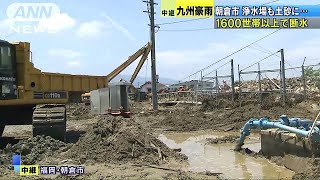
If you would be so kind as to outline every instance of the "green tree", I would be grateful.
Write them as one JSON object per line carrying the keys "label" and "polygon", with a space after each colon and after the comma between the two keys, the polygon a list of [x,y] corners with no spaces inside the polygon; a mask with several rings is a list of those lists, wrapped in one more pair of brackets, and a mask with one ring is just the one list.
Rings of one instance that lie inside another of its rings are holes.
{"label": "green tree", "polygon": [[305,70],[305,77],[313,81],[318,88],[320,88],[320,70],[318,69],[313,69],[313,67],[306,67]]}

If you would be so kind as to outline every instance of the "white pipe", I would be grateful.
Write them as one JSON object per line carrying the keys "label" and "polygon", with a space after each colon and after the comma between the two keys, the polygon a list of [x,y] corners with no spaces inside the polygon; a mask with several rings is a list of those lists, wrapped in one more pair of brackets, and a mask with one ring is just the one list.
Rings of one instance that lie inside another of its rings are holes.
{"label": "white pipe", "polygon": [[310,132],[308,136],[308,139],[310,139],[311,135],[313,130],[320,115],[320,110],[318,114],[316,117],[310,130]]}

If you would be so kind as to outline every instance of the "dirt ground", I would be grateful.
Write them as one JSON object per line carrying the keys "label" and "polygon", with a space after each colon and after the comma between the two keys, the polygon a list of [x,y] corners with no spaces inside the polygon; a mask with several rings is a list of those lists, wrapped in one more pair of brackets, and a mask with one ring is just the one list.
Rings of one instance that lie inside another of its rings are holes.
{"label": "dirt ground", "polygon": [[[285,108],[279,105],[274,106],[266,109],[262,109],[256,104],[252,103],[248,104],[243,104],[240,108],[239,105],[232,107],[232,105],[227,102],[219,107],[213,106],[214,102],[205,103],[199,106],[178,104],[178,105],[171,107],[160,107],[160,111],[156,113],[150,112],[146,109],[133,108],[135,113],[134,119],[141,124],[143,124],[149,128],[157,128],[169,131],[181,131],[183,132],[209,129],[214,130],[222,130],[226,131],[239,129],[251,118],[258,118],[267,117],[273,119],[279,119],[280,115],[285,114],[289,117],[296,117],[314,119],[319,111],[320,109],[319,105],[317,101],[308,101],[292,105]],[[139,105],[135,105],[135,107],[140,106],[145,107],[143,103]]]}
{"label": "dirt ground", "polygon": [[[13,168],[11,165],[11,157],[13,153],[18,153],[22,155],[22,164],[59,165],[85,165],[85,174],[76,178],[79,179],[101,179],[118,178],[125,179],[129,178],[138,179],[142,178],[151,179],[218,179],[217,175],[208,173],[193,173],[187,171],[187,157],[169,148],[157,138],[156,134],[153,134],[152,130],[145,129],[145,127],[132,119],[125,119],[121,117],[103,116],[93,116],[88,114],[88,108],[81,104],[69,105],[69,120],[67,123],[67,142],[63,142],[47,137],[39,136],[31,138],[32,130],[31,126],[8,126],[5,130],[2,141],[3,148],[0,149],[0,179],[24,179],[13,173]],[[41,178],[68,179],[73,178],[59,175],[54,176],[41,176]]]}
{"label": "dirt ground", "polygon": [[[24,164],[60,165],[64,164],[85,165],[86,169],[85,175],[76,177],[78,179],[100,179],[119,178],[124,179],[128,178],[139,179],[143,178],[150,179],[216,179],[220,176],[208,172],[194,173],[187,171],[187,157],[168,147],[156,138],[161,132],[170,131],[185,132],[203,130],[228,131],[237,131],[251,118],[257,118],[268,117],[277,120],[281,114],[286,114],[290,117],[297,117],[313,119],[320,110],[318,102],[311,101],[296,103],[284,108],[277,104],[260,108],[256,103],[240,104],[233,104],[227,101],[218,102],[205,102],[201,105],[190,105],[178,104],[174,106],[161,107],[158,112],[150,111],[151,107],[150,102],[132,103],[131,108],[134,116],[130,119],[125,119],[121,117],[101,116],[90,115],[89,107],[82,104],[73,104],[68,106],[67,137],[67,142],[61,142],[48,137],[31,137],[31,126],[10,126],[6,127],[0,151],[0,179],[7,178],[17,179],[22,178],[14,174],[11,165],[11,153],[21,153]],[[238,136],[232,136],[219,139],[208,139],[208,143],[234,143]],[[43,178],[69,179],[73,177],[56,176],[44,176]],[[297,177],[306,177],[306,173],[297,173]],[[310,172],[319,166],[315,164],[309,168]]]}

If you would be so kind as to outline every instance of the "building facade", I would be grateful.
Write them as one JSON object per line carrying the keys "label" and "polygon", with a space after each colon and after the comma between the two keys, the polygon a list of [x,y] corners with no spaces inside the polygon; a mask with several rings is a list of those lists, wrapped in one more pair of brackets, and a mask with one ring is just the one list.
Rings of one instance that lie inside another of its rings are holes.
{"label": "building facade", "polygon": [[214,84],[213,82],[204,81],[194,80],[190,80],[192,81],[188,81],[176,84],[173,84],[168,87],[167,90],[173,92],[173,91],[177,91],[180,86],[183,86],[188,89],[193,89],[193,90],[197,88],[198,86],[198,89],[212,89]]}
{"label": "building facade", "polygon": [[[146,83],[140,86],[140,92],[151,93],[152,85],[151,86],[151,81],[147,81]],[[167,86],[161,83],[157,83],[157,92],[161,91],[162,90],[166,89]]]}

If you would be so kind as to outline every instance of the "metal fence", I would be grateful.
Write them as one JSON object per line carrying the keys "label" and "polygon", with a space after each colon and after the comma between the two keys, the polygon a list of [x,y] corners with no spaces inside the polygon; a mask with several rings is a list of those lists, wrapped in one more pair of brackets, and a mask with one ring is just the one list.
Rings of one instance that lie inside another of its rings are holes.
{"label": "metal fence", "polygon": [[[201,77],[200,81],[208,81],[213,82],[214,86],[209,89],[203,89],[198,87],[192,91],[184,92],[177,92],[161,94],[159,96],[160,102],[169,101],[184,101],[193,103],[207,99],[217,100],[222,99],[228,99],[232,101],[239,101],[240,103],[244,101],[256,101],[261,105],[265,99],[271,97],[268,95],[273,95],[274,97],[273,101],[277,102],[285,106],[287,102],[296,99],[304,100],[312,97],[316,97],[320,96],[320,92],[315,81],[306,76],[306,70],[309,68],[320,69],[320,63],[309,65],[305,65],[294,67],[282,60],[278,64],[278,68],[268,69],[264,65],[262,69],[260,62],[254,63],[250,70],[248,68],[240,69],[240,65],[238,65],[238,70],[235,74],[235,69],[233,64],[233,60],[232,60],[222,66],[230,65],[230,73],[226,73],[226,71],[219,71],[219,67],[207,75]],[[210,75],[214,72],[214,76]],[[235,79],[237,75],[237,81]]]}

